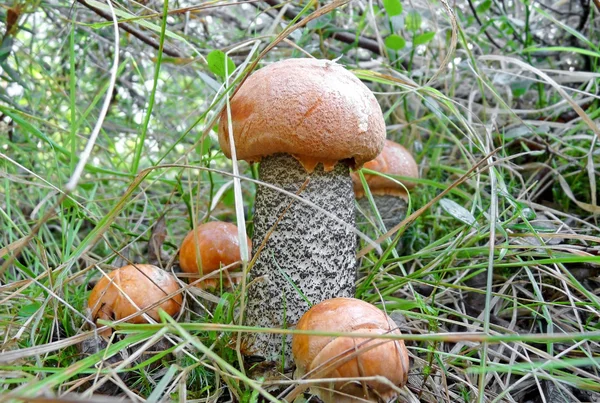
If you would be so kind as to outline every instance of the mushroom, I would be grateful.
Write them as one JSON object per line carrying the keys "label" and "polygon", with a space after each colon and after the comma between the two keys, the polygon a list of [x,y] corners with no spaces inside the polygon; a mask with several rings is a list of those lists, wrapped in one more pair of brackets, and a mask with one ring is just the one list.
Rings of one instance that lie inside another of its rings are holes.
{"label": "mushroom", "polygon": [[[357,338],[347,336],[331,337],[294,334],[292,346],[297,379],[306,375],[315,378],[343,378],[349,380],[325,381],[312,388],[311,392],[316,395],[325,402],[357,402],[361,399],[372,401],[389,401],[397,396],[397,391],[388,384],[374,379],[359,381],[355,378],[377,376],[387,378],[394,386],[401,387],[405,385],[408,377],[409,363],[408,353],[402,340]],[[313,331],[368,334],[380,335],[387,334],[401,334],[394,322],[385,313],[369,303],[353,298],[334,298],[315,305],[303,315],[296,329]]]}
{"label": "mushroom", "polygon": [[[259,170],[260,180],[300,196],[338,218],[334,219],[306,203],[294,199],[271,187],[258,186],[255,203],[253,246],[260,253],[251,269],[245,325],[269,328],[281,328],[294,326],[308,307],[307,300],[314,303],[337,296],[354,295],[356,274],[354,223],[354,198],[349,169],[359,167],[376,156],[382,149],[385,137],[385,125],[380,107],[371,91],[355,76],[333,61],[309,59],[291,59],[274,63],[257,71],[247,79],[234,95],[230,101],[231,122],[225,108],[219,122],[219,141],[225,155],[231,157],[230,138],[234,140],[237,159],[260,163]],[[291,364],[291,338],[286,335],[284,344],[280,333],[259,333],[249,343],[254,355],[272,363]]]}
{"label": "mushroom", "polygon": [[[240,261],[240,255],[238,231],[237,226],[233,224],[224,222],[215,221],[205,223],[197,226],[195,230],[190,231],[183,240],[179,254],[180,266],[184,272],[206,275],[215,271],[224,266],[230,266]],[[220,273],[216,273],[214,278],[209,278],[198,283],[198,287],[205,289],[217,288],[220,277]],[[227,287],[230,286],[232,281],[235,284],[240,283],[241,277],[233,277],[230,281],[226,278],[223,284]],[[248,244],[249,251],[251,254],[251,244],[249,239]],[[222,277],[230,277],[226,271]]]}
{"label": "mushroom", "polygon": [[[98,319],[113,320],[121,320],[163,300],[160,304],[144,312],[153,319],[159,321],[158,310],[162,309],[172,317],[180,311],[182,304],[182,294],[177,294],[165,300],[170,295],[181,289],[174,276],[155,266],[146,264],[136,264],[122,267],[101,278],[92,290],[88,300],[88,306],[92,314],[92,319],[95,323]],[[148,321],[140,314],[127,319],[128,323],[144,323]],[[102,336],[108,336],[113,332],[110,328]]]}
{"label": "mushroom", "polygon": [[[404,186],[388,178],[372,174],[364,174],[365,178],[378,211],[387,231],[403,220],[406,214],[408,196],[406,190],[414,188],[415,184],[409,181],[400,181]],[[390,140],[386,140],[383,150],[375,159],[364,164],[364,168],[390,175],[397,175],[415,178],[419,177],[418,167],[414,158],[408,150],[401,145]],[[371,220],[375,218],[370,204],[358,174],[352,173],[355,194],[362,214]]]}

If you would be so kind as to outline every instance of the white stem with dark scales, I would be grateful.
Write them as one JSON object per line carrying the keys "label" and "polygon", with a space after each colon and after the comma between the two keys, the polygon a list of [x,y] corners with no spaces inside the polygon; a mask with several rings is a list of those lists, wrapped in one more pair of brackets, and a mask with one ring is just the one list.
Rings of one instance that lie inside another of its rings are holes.
{"label": "white stem with dark scales", "polygon": [[[306,300],[313,304],[335,297],[354,297],[356,277],[356,237],[352,229],[354,225],[354,194],[348,166],[344,163],[338,163],[332,171],[325,173],[320,163],[310,175],[295,158],[286,154],[277,154],[262,159],[259,169],[260,179],[288,191],[296,193],[309,177],[310,181],[300,196],[330,212],[349,225],[333,220],[306,204],[292,199],[273,189],[259,185],[256,196],[254,220],[253,251],[258,251],[266,236],[273,230],[250,272],[250,281],[245,325],[273,328],[293,328],[302,316],[310,307]],[[292,366],[291,351],[291,336],[287,336],[284,344],[281,334],[256,333],[252,337],[251,346],[252,354],[276,364],[280,368],[284,357],[284,369]],[[277,220],[291,201],[291,206],[275,226]]]}

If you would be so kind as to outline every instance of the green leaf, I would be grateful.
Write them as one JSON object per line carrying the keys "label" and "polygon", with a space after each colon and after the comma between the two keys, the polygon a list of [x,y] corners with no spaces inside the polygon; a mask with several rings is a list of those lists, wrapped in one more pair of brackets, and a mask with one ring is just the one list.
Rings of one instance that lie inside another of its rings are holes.
{"label": "green leaf", "polygon": [[9,36],[4,38],[4,39],[0,44],[0,62],[4,62],[9,56],[12,50],[14,39],[10,36]]}
{"label": "green leaf", "polygon": [[401,37],[395,34],[392,34],[385,39],[385,46],[390,49],[395,50],[399,50],[404,48],[406,44],[406,41]]}
{"label": "green leaf", "polygon": [[401,14],[403,10],[402,6],[399,0],[383,0],[383,4],[386,11],[389,16],[395,16]]}
{"label": "green leaf", "polygon": [[0,63],[0,70],[4,70],[4,71],[11,79],[19,84],[23,87],[27,89],[28,88],[27,83],[24,82],[21,78],[19,72],[13,69],[8,62],[4,61],[3,61],[1,62]]}
{"label": "green leaf", "polygon": [[225,53],[220,50],[213,50],[206,57],[210,71],[219,77],[225,80],[226,72],[225,63],[227,63],[227,72],[230,76],[235,69],[235,64]]}
{"label": "green leaf", "polygon": [[305,26],[309,29],[315,30],[318,29],[322,29],[328,26],[331,22],[333,18],[331,14],[326,14],[324,15],[311,21]]}
{"label": "green leaf", "polygon": [[[534,220],[537,216],[535,210],[534,210],[529,207],[523,207],[522,210],[523,217],[528,220]],[[518,203],[522,206],[524,204],[522,203]]]}
{"label": "green leaf", "polygon": [[436,99],[430,96],[425,96],[423,99],[425,106],[434,114],[440,119],[444,119],[444,113],[442,108],[438,102],[437,103]]}
{"label": "green leaf", "polygon": [[18,316],[28,318],[33,315],[40,309],[41,305],[41,304],[37,302],[33,302],[33,303],[25,305],[23,305],[20,309],[18,313]]}
{"label": "green leaf", "polygon": [[[394,299],[394,301],[392,304],[394,309],[397,310],[404,311],[408,311],[419,308],[419,303],[414,301],[403,299],[401,299],[397,298],[399,299]],[[391,314],[392,318],[394,317]]]}
{"label": "green leaf", "polygon": [[459,204],[450,199],[444,198],[439,202],[444,210],[453,217],[466,224],[472,226],[477,224],[476,220],[469,210],[468,210]]}
{"label": "green leaf", "polygon": [[229,189],[231,190],[226,191],[221,199],[224,205],[228,207],[232,207],[235,203],[235,197],[233,189]]}
{"label": "green leaf", "polygon": [[490,0],[486,0],[479,4],[476,9],[477,13],[484,13],[490,9],[492,5],[492,1]]}
{"label": "green leaf", "polygon": [[545,52],[570,52],[577,53],[588,56],[593,57],[600,58],[600,52],[593,51],[591,50],[574,47],[560,46],[555,46],[551,47],[529,47],[521,51],[526,53]]}
{"label": "green leaf", "polygon": [[515,87],[513,88],[512,89],[512,93],[514,97],[520,97],[524,95],[528,90],[528,88],[526,87]]}
{"label": "green leaf", "polygon": [[[196,150],[197,154],[204,156],[210,152],[212,144],[212,140],[210,136],[206,135],[204,139],[197,145]],[[200,136],[202,135],[201,133]]]}
{"label": "green leaf", "polygon": [[421,34],[415,36],[413,42],[413,46],[423,45],[429,43],[435,36],[435,32],[428,31]]}
{"label": "green leaf", "polygon": [[412,11],[408,13],[405,24],[407,30],[414,32],[416,32],[421,26],[422,22],[422,18],[420,14],[416,11]]}
{"label": "green leaf", "polygon": [[[522,96],[529,90],[531,82],[529,81],[519,80],[510,83],[510,87],[514,96],[516,97],[520,97]],[[529,129],[528,132],[530,132]]]}

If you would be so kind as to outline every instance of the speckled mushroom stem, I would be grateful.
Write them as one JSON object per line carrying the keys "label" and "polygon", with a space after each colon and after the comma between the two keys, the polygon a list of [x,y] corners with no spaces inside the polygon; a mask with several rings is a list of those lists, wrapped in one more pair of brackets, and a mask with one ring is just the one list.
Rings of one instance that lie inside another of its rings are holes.
{"label": "speckled mushroom stem", "polygon": [[[351,229],[354,225],[353,188],[348,166],[339,162],[332,171],[325,173],[320,163],[310,175],[296,159],[286,154],[277,154],[262,159],[259,170],[260,179],[295,194],[310,176],[310,181],[300,196],[333,214],[348,224],[334,220],[310,206],[270,188],[258,186],[255,205],[253,247],[256,252],[283,212],[292,200],[294,202],[275,227],[251,270],[246,313],[246,325],[274,328],[292,328],[309,308],[305,298],[313,304],[335,297],[350,297],[354,295],[356,275],[355,253],[356,249],[356,237]],[[280,334],[257,333],[252,336],[251,347],[254,355],[261,356],[281,368],[281,357],[285,357],[284,368],[292,366],[291,351],[291,337],[287,336],[284,344]],[[292,280],[303,295],[298,292],[286,277]]]}
{"label": "speckled mushroom stem", "polygon": [[[373,199],[384,224],[388,231],[403,220],[405,218],[407,209],[407,202],[400,197],[392,195],[373,195]],[[361,210],[357,209],[357,225],[367,224],[367,218],[371,221],[376,222],[375,215],[367,197],[361,197],[357,201]]]}

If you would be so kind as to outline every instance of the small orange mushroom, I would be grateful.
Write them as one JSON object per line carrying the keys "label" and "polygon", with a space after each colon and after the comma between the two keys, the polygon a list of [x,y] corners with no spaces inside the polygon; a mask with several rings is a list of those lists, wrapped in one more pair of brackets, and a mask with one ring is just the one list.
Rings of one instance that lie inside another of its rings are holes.
{"label": "small orange mushroom", "polygon": [[[240,261],[240,256],[238,230],[236,225],[224,222],[215,221],[205,223],[197,226],[196,229],[189,232],[184,239],[180,249],[179,257],[182,270],[188,273],[207,275],[219,269],[224,266],[228,266]],[[215,273],[213,278],[209,278],[198,283],[199,287],[205,289],[216,288],[219,282],[220,273]],[[235,284],[240,283],[241,277],[234,277],[230,280]],[[251,243],[248,238],[248,244],[249,254],[251,254]],[[225,286],[229,286],[230,282],[227,278],[224,282]],[[225,277],[228,273],[226,272],[222,275]]]}
{"label": "small orange mushroom", "polygon": [[[162,303],[144,312],[153,319],[159,321],[158,310],[162,309],[172,317],[180,311],[183,299],[180,293],[167,298],[170,295],[175,293],[180,287],[174,276],[155,266],[147,264],[126,265],[113,271],[100,279],[93,289],[88,300],[88,306],[92,314],[92,319],[95,323],[98,319],[113,320],[120,320],[135,314],[164,299]],[[146,323],[146,320],[141,313],[126,320],[130,323]],[[102,336],[108,336],[112,332],[109,328]]]}
{"label": "small orange mushroom", "polygon": [[[403,146],[390,140],[386,140],[385,145],[381,153],[375,159],[363,164],[365,168],[385,174],[419,178],[418,166],[412,154]],[[399,184],[389,179],[382,176],[370,174],[364,174],[365,178],[370,190],[373,195],[389,195],[401,197],[406,200],[407,196],[405,189]],[[357,173],[353,173],[352,176],[356,198],[358,199],[363,197],[365,192],[359,177]],[[411,189],[416,185],[409,181],[400,181],[407,189]]]}
{"label": "small orange mushroom", "polygon": [[[409,362],[408,353],[402,340],[355,338],[346,336],[329,337],[294,334],[292,344],[292,350],[297,369],[296,376],[300,377],[310,372],[317,378],[343,378],[348,380],[321,383],[310,390],[326,403],[333,402],[345,402],[352,403],[360,401],[389,401],[397,396],[396,390],[386,383],[375,380],[358,381],[357,378],[378,376],[387,378],[392,384],[401,387],[405,385],[408,378]],[[315,305],[303,315],[296,327],[297,330],[325,331],[329,332],[373,334],[401,334],[394,322],[383,312],[371,304],[352,298],[334,298]]]}
{"label": "small orange mushroom", "polygon": [[[416,185],[412,182],[405,180],[398,181],[379,175],[365,173],[365,179],[373,198],[374,203],[387,230],[389,230],[404,219],[407,209],[408,195],[406,189],[410,190]],[[409,151],[401,145],[387,139],[383,151],[375,159],[364,164],[365,168],[389,175],[398,175],[413,178],[419,178],[419,173],[417,163]],[[355,196],[359,207],[357,211],[357,222],[361,222],[360,217],[363,216],[371,221],[376,221],[376,216],[373,212],[370,202],[365,196],[365,192],[358,173],[354,172],[352,176]]]}

